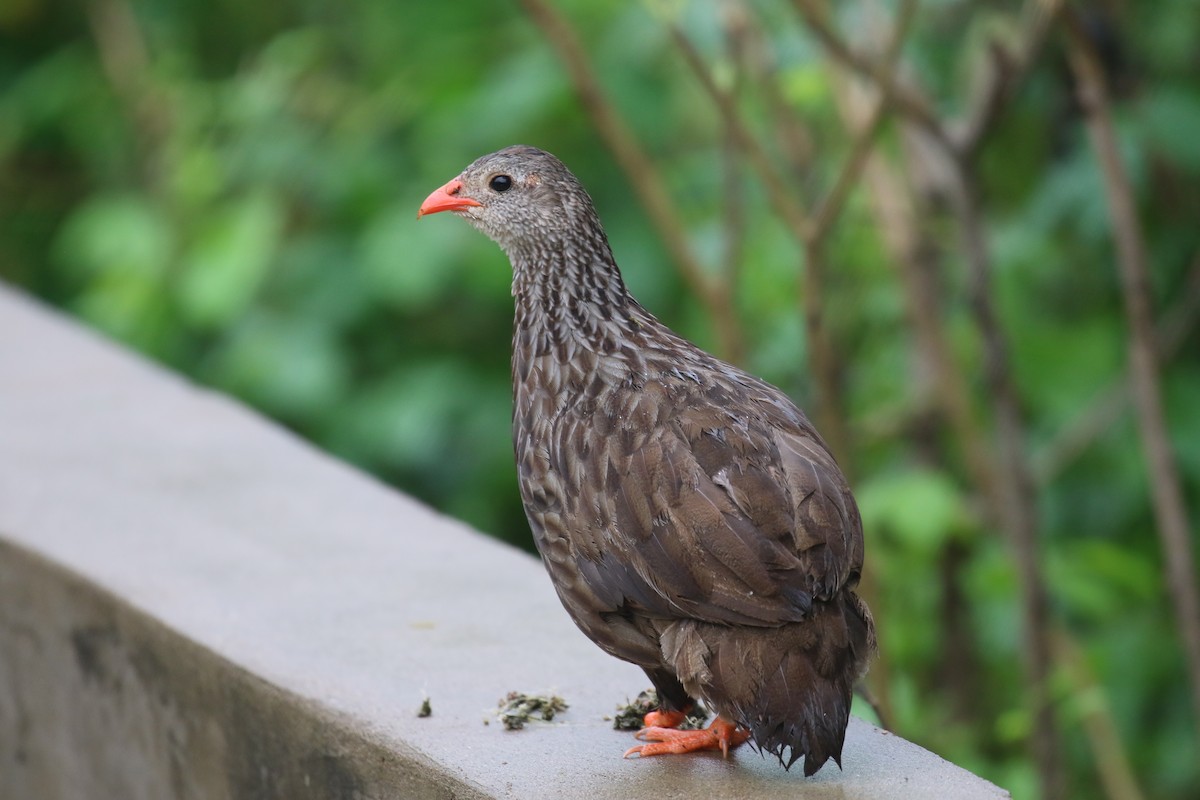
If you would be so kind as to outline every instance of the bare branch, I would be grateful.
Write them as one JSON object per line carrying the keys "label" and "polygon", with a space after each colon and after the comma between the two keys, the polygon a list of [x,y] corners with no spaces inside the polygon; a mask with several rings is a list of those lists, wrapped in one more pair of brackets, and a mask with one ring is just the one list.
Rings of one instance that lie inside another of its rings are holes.
{"label": "bare branch", "polygon": [[856,51],[835,32],[828,19],[827,10],[821,0],[792,0],[793,5],[816,37],[831,56],[849,70],[874,81],[908,119],[923,129],[933,138],[953,150],[953,146],[943,126],[925,97],[911,85],[901,82],[894,69],[887,63]]}
{"label": "bare branch", "polygon": [[702,56],[684,32],[676,24],[668,24],[668,30],[687,63],[719,111],[729,133],[745,153],[767,190],[773,206],[793,235],[804,246],[805,262],[801,280],[810,369],[817,389],[817,399],[814,415],[831,448],[844,470],[848,470],[850,452],[845,420],[837,410],[838,385],[837,366],[823,319],[823,255],[812,236],[813,227],[807,212],[785,184],[767,153],[741,119],[734,100],[717,86]]}
{"label": "bare branch", "polygon": [[[815,0],[792,0],[834,59],[843,66],[874,80],[881,91],[894,93],[893,100],[910,124],[929,136],[946,161],[953,211],[961,231],[967,263],[968,299],[983,341],[985,357],[984,373],[996,426],[997,447],[993,456],[984,457],[975,443],[968,459],[977,481],[981,483],[1012,546],[1020,580],[1027,677],[1034,718],[1032,746],[1044,797],[1058,796],[1063,783],[1057,728],[1048,690],[1053,660],[1049,644],[1049,601],[1038,554],[1037,523],[1032,482],[1024,451],[1025,431],[1008,361],[1006,338],[994,310],[991,294],[991,265],[978,203],[976,178],[966,160],[924,103],[917,104],[915,91],[896,82],[893,70],[883,70],[878,63],[855,54],[828,26],[823,6]],[[971,413],[947,404],[961,429],[971,424]],[[943,379],[952,379],[954,366],[948,359],[941,365]]]}
{"label": "bare branch", "polygon": [[687,238],[685,227],[676,213],[660,173],[619,114],[607,99],[578,37],[568,21],[546,0],[521,0],[521,4],[532,21],[540,28],[566,68],[581,103],[632,186],[683,279],[705,307],[716,327],[721,354],[730,360],[739,361],[743,348],[743,337],[730,292],[710,278],[693,252]]}
{"label": "bare branch", "polygon": [[[729,133],[744,151],[767,190],[773,206],[794,235],[804,245],[805,259],[802,287],[804,315],[813,375],[819,390],[816,416],[834,451],[847,468],[850,448],[844,421],[836,411],[838,392],[837,362],[824,320],[824,282],[825,260],[823,245],[852,188],[858,181],[864,164],[885,118],[890,99],[887,86],[881,94],[872,122],[856,132],[850,156],[820,208],[819,222],[813,219],[780,176],[780,172],[755,136],[746,128],[732,96],[718,87],[703,57],[678,25],[670,24],[667,28],[685,60],[719,111]],[[905,0],[882,64],[892,64],[898,55],[916,4],[913,0]]]}
{"label": "bare branch", "polygon": [[[853,187],[857,184],[880,131],[894,102],[894,83],[880,84],[878,97],[869,115],[857,127],[848,157],[832,187],[817,209],[812,234],[818,241],[828,235]],[[886,47],[882,62],[890,70],[894,69],[917,7],[917,0],[902,0],[890,39]]]}
{"label": "bare branch", "polygon": [[1088,698],[1080,712],[1082,726],[1094,756],[1093,761],[1107,796],[1113,800],[1142,800],[1145,796],[1131,767],[1127,751],[1122,742],[1104,689],[1089,667],[1085,654],[1066,630],[1059,628],[1054,633],[1054,648],[1057,661],[1063,664],[1078,696]]}
{"label": "bare branch", "polygon": [[1154,511],[1165,562],[1169,592],[1173,603],[1180,639],[1186,655],[1196,722],[1200,725],[1200,595],[1194,570],[1195,560],[1181,480],[1167,429],[1161,393],[1152,304],[1149,286],[1149,259],[1134,202],[1133,191],[1120,156],[1105,78],[1099,60],[1075,12],[1068,17],[1069,55],[1089,133],[1103,175],[1117,253],[1118,268],[1130,331],[1129,369],[1139,431],[1150,480]]}
{"label": "bare branch", "polygon": [[817,400],[814,416],[832,450],[844,469],[848,470],[850,451],[845,421],[837,410],[838,383],[836,363],[824,324],[823,254],[812,235],[813,227],[807,212],[786,185],[763,147],[745,125],[731,96],[717,86],[702,56],[678,25],[668,24],[668,30],[687,63],[719,111],[728,131],[745,154],[766,188],[772,205],[792,234],[804,246],[805,260],[801,283],[810,368],[817,390]]}
{"label": "bare branch", "polygon": [[955,159],[956,175],[953,197],[954,212],[962,232],[967,264],[967,297],[982,339],[984,355],[984,378],[996,424],[997,487],[1001,500],[1001,522],[1013,549],[1020,585],[1028,689],[1033,712],[1032,749],[1044,797],[1061,797],[1063,778],[1057,724],[1050,696],[1052,661],[1049,632],[1049,599],[1039,557],[1038,530],[1033,481],[1024,451],[1026,432],[1009,362],[1007,339],[995,311],[991,289],[992,264],[987,250],[974,177],[964,160]]}
{"label": "bare branch", "polygon": [[891,100],[891,104],[946,151],[968,159],[973,157],[982,141],[1041,54],[1050,31],[1066,0],[1030,0],[1022,13],[1024,21],[1015,53],[998,42],[993,42],[990,50],[991,60],[984,88],[977,95],[970,112],[956,124],[942,122],[920,89],[902,81],[886,60],[878,60],[851,47],[833,28],[822,0],[792,0],[794,7],[829,54],[850,70],[873,81]]}
{"label": "bare branch", "polygon": [[157,195],[162,193],[163,175],[163,147],[173,125],[172,110],[168,101],[151,80],[151,64],[149,50],[133,9],[126,0],[90,0],[84,6],[103,72],[128,117],[139,143],[139,166],[146,189]]}
{"label": "bare branch", "polygon": [[[722,189],[724,241],[721,263],[721,274],[728,287],[735,285],[740,270],[746,237],[746,221],[744,170],[737,138],[725,121],[723,128],[722,157]],[[732,91],[735,96],[740,95],[746,80],[746,59],[749,48],[747,13],[739,0],[724,0],[721,7],[727,54],[733,67]]]}
{"label": "bare branch", "polygon": [[[978,420],[971,399],[971,380],[949,347],[950,338],[945,329],[934,265],[938,250],[927,238],[927,227],[921,224],[915,198],[899,170],[877,152],[868,159],[865,173],[869,199],[890,257],[888,261],[897,271],[919,356],[931,377],[930,401],[945,417],[954,433],[972,483],[983,499],[990,517],[999,525],[1002,505],[997,484],[997,469],[993,462],[993,448]],[[852,127],[861,127],[872,111],[864,91],[848,86],[837,92],[841,113]],[[846,76],[834,74],[844,84]]]}
{"label": "bare branch", "polygon": [[747,17],[748,33],[751,37],[751,53],[754,57],[752,74],[758,79],[757,87],[762,93],[773,130],[777,147],[793,178],[802,178],[809,174],[813,163],[815,150],[812,133],[804,122],[791,108],[782,90],[779,78],[779,66],[773,51],[773,43],[765,34],[761,21],[754,15]]}
{"label": "bare branch", "polygon": [[1050,32],[1065,4],[1065,0],[1029,0],[1022,12],[1022,31],[1017,40],[1015,53],[994,40],[991,44],[989,68],[984,86],[976,95],[971,109],[964,119],[951,127],[951,140],[963,158],[972,158],[1004,108],[1011,99],[1040,55]]}
{"label": "bare branch", "polygon": [[814,240],[823,241],[831,232],[851,191],[857,184],[874,146],[875,141],[887,118],[888,100],[887,95],[881,95],[856,133],[850,149],[850,154],[829,191],[818,206],[810,235]]}
{"label": "bare branch", "polygon": [[[1064,427],[1033,461],[1034,473],[1039,484],[1050,483],[1098,438],[1110,429],[1124,412],[1131,397],[1131,379],[1128,370],[1112,384],[1098,392],[1096,398],[1068,425]],[[1167,362],[1173,359],[1191,332],[1200,320],[1200,252],[1192,260],[1183,295],[1172,309],[1164,314],[1157,332],[1157,346],[1160,362]]]}
{"label": "bare branch", "polygon": [[812,223],[807,213],[783,179],[778,168],[753,134],[748,130],[737,109],[735,100],[717,85],[703,57],[683,31],[676,25],[672,23],[667,26],[672,39],[684,57],[685,62],[716,106],[729,133],[736,141],[749,160],[767,190],[773,208],[780,216],[797,240],[804,241],[811,237]]}
{"label": "bare branch", "polygon": [[[867,124],[855,132],[850,155],[828,195],[822,203],[805,243],[805,267],[803,289],[806,328],[814,372],[822,391],[817,410],[835,452],[844,462],[844,468],[850,471],[850,440],[844,415],[839,412],[841,391],[838,369],[839,362],[828,326],[824,321],[825,305],[826,241],[852,187],[856,184],[884,120],[892,99],[890,87],[883,87]],[[894,67],[915,8],[915,2],[904,0],[885,49],[884,64]]]}

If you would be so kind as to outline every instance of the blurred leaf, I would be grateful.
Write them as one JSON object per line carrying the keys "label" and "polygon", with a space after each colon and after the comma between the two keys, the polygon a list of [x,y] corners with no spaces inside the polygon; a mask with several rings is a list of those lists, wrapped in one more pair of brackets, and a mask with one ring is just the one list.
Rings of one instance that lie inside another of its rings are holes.
{"label": "blurred leaf", "polygon": [[827,108],[831,98],[829,84],[825,73],[820,64],[813,63],[792,68],[783,77],[783,89],[789,99],[798,108],[811,113],[822,111]]}
{"label": "blurred leaf", "polygon": [[886,531],[895,535],[903,545],[931,554],[950,537],[966,530],[970,519],[961,495],[946,474],[937,471],[913,469],[902,473],[883,474],[861,483],[856,493],[865,529],[880,532]]}
{"label": "blurred leaf", "polygon": [[368,387],[349,403],[334,435],[337,448],[373,463],[415,465],[433,463],[443,452],[443,443],[464,412],[464,401],[471,397],[471,377],[462,364],[447,360],[398,368],[385,378]]}
{"label": "blurred leaf", "polygon": [[1196,414],[1196,400],[1200,395],[1200,366],[1193,361],[1190,365],[1175,370],[1165,385],[1169,429],[1172,435],[1172,446],[1186,484],[1200,488],[1200,414]]}
{"label": "blurred leaf", "polygon": [[156,322],[162,307],[164,282],[173,247],[172,232],[165,217],[142,198],[126,194],[99,195],[77,209],[67,221],[54,244],[54,257],[82,288],[73,303],[83,317],[114,336],[149,347],[157,331]]}
{"label": "blurred leaf", "polygon": [[257,192],[232,201],[217,210],[205,222],[183,261],[179,287],[180,304],[190,321],[201,327],[216,327],[233,319],[246,309],[272,261],[278,246],[283,224],[283,212],[277,199],[267,192]]}
{"label": "blurred leaf", "polygon": [[1154,565],[1132,555],[1125,549],[1105,541],[1083,541],[1052,551],[1046,563],[1046,576],[1055,593],[1071,612],[1094,622],[1110,619],[1131,604],[1145,603],[1154,597],[1158,586],[1158,576]]}
{"label": "blurred leaf", "polygon": [[364,275],[370,287],[379,295],[401,309],[425,308],[444,295],[456,283],[462,263],[458,257],[463,251],[463,240],[473,234],[451,219],[435,217],[425,220],[417,229],[416,206],[406,203],[397,203],[375,217],[362,235],[360,246]]}
{"label": "blurred leaf", "polygon": [[1146,136],[1150,142],[1160,148],[1168,158],[1193,176],[1200,174],[1200,147],[1196,146],[1195,132],[1200,130],[1200,99],[1193,86],[1159,86],[1145,100],[1136,119],[1144,128]]}
{"label": "blurred leaf", "polygon": [[66,268],[84,280],[101,281],[141,281],[153,283],[163,276],[173,247],[172,232],[168,219],[143,197],[133,194],[106,194],[96,196],[75,210],[64,226],[55,244],[55,258]]}
{"label": "blurred leaf", "polygon": [[293,421],[302,421],[317,413],[327,413],[336,407],[347,387],[346,353],[319,319],[311,318],[286,319],[267,314],[256,314],[245,320],[234,329],[229,339],[207,364],[208,380],[250,400],[275,415]]}
{"label": "blurred leaf", "polygon": [[1020,743],[1028,738],[1032,729],[1032,720],[1027,710],[1013,707],[997,718],[996,723],[997,736],[999,740],[1014,743]]}

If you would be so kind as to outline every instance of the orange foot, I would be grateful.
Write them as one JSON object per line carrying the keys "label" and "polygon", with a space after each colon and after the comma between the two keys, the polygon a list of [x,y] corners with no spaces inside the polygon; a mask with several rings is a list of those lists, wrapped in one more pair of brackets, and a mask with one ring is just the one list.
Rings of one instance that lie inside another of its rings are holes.
{"label": "orange foot", "polygon": [[659,710],[647,713],[643,719],[643,727],[648,728],[652,727],[677,728],[683,723],[686,718],[686,711],[673,711]]}
{"label": "orange foot", "polygon": [[[671,727],[649,726],[638,731],[635,737],[650,743],[630,748],[624,755],[628,757],[635,754],[644,757],[665,754],[679,754],[703,750],[720,750],[727,758],[729,749],[735,748],[747,741],[750,735],[749,731],[739,728],[736,724],[718,716],[706,729],[681,731]],[[644,718],[648,725],[653,721],[667,722],[673,719],[672,712],[652,712]]]}

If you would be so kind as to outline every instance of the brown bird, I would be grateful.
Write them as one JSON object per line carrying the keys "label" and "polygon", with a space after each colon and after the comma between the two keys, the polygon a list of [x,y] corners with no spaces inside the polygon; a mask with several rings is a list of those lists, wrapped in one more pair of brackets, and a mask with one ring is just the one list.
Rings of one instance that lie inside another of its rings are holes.
{"label": "brown bird", "polygon": [[[625,753],[644,756],[736,747],[748,739],[789,766],[804,755],[804,773],[811,776],[831,757],[839,766],[854,682],[865,672],[875,641],[871,613],[854,592],[864,561],[859,512],[841,470],[807,417],[780,390],[704,352],[671,331],[635,300],[626,289],[591,198],[558,158],[532,147],[514,146],[480,158],[425,200],[417,216],[452,210],[498,243],[511,259],[516,310],[513,345],[514,441],[522,500],[540,553],[562,603],[581,630],[609,654],[641,666],[658,691],[661,707],[636,735],[647,743]],[[697,698],[718,713],[710,728],[694,732],[675,729]]]}

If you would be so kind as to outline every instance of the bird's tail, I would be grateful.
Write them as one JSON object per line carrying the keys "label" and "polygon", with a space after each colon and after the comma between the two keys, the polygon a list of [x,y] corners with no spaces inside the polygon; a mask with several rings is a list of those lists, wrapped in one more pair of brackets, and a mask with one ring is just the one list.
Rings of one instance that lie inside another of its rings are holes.
{"label": "bird's tail", "polygon": [[845,590],[826,603],[814,603],[812,615],[803,621],[776,628],[727,627],[698,623],[690,630],[678,630],[679,655],[691,652],[690,664],[679,664],[681,680],[722,714],[750,730],[753,742],[764,751],[774,754],[787,769],[804,756],[804,775],[812,776],[831,758],[840,766],[854,683],[863,675],[874,647],[874,628],[868,609],[854,593]]}
{"label": "bird's tail", "polygon": [[841,755],[850,712],[854,683],[864,674],[874,646],[874,630],[869,611],[855,594],[845,590],[827,604],[815,604],[813,617],[788,627],[796,630],[781,633],[780,639],[791,644],[781,649],[778,667],[763,675],[754,709],[744,722],[751,731],[752,739],[762,750],[772,753],[789,769],[799,757],[804,756],[804,774],[811,777],[831,758],[841,767]]}

